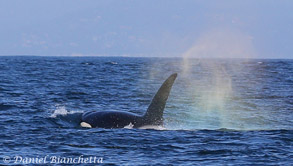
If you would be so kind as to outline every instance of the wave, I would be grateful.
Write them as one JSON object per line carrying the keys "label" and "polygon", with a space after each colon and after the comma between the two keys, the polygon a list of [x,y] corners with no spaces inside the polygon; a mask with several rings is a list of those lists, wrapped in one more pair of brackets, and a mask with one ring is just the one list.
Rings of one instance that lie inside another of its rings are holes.
{"label": "wave", "polygon": [[65,106],[58,106],[51,114],[48,119],[55,125],[59,127],[80,127],[81,117],[84,111],[73,111],[67,110]]}

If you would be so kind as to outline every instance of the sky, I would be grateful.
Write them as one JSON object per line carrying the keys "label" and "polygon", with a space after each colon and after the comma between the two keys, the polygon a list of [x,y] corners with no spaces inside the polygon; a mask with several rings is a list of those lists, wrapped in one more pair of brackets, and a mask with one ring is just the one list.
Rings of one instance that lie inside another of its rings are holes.
{"label": "sky", "polygon": [[180,56],[212,58],[280,58],[293,59],[293,0],[287,0],[169,0],[73,0],[0,0],[0,7],[0,55],[29,55],[52,56],[149,56],[169,57]]}

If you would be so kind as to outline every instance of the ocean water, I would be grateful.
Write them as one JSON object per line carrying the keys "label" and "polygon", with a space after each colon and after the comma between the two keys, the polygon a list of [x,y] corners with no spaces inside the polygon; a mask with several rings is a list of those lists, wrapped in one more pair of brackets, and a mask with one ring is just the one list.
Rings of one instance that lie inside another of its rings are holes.
{"label": "ocean water", "polygon": [[[18,56],[6,57],[2,56],[0,60],[0,142],[1,146],[0,157],[0,165],[32,165],[37,164],[46,165],[83,164],[92,165],[293,165],[293,60],[235,59],[195,59],[173,58],[137,58],[115,57],[38,57]],[[79,126],[81,114],[87,111],[115,110],[143,114],[146,110],[153,96],[166,78],[171,74],[177,72],[178,76],[167,102],[164,114],[164,126],[156,129],[135,129],[129,128],[119,129],[83,128]]]}

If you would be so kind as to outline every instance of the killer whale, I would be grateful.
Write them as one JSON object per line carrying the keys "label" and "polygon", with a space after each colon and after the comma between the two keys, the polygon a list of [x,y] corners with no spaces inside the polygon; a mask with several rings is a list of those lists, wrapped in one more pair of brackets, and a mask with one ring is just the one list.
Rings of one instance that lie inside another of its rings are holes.
{"label": "killer whale", "polygon": [[163,124],[163,112],[169,95],[174,82],[177,76],[177,73],[173,73],[175,74],[170,75],[161,86],[153,98],[147,110],[144,115],[137,115],[132,113],[119,111],[97,111],[87,112],[82,115],[80,126],[84,127],[97,128],[123,128],[126,126],[130,125],[134,128],[137,128],[150,125],[154,126],[158,126]]}

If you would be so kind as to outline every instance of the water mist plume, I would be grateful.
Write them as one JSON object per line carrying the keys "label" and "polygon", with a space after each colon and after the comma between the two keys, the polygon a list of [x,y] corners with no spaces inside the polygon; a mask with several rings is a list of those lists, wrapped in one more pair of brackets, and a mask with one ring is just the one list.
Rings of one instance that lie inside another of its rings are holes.
{"label": "water mist plume", "polygon": [[198,76],[198,78],[190,80],[189,92],[195,96],[193,108],[190,112],[190,114],[198,124],[197,128],[233,128],[233,121],[238,119],[234,117],[231,117],[226,105],[229,103],[230,99],[233,95],[233,88],[231,74],[230,72],[229,74],[227,68],[235,72],[241,72],[242,68],[236,65],[234,67],[233,63],[229,63],[229,67],[224,61],[230,58],[236,58],[247,59],[255,56],[255,54],[252,43],[252,37],[230,29],[219,29],[215,30],[212,30],[205,33],[198,39],[192,47],[183,54],[182,72],[188,79],[188,76],[193,74]]}

